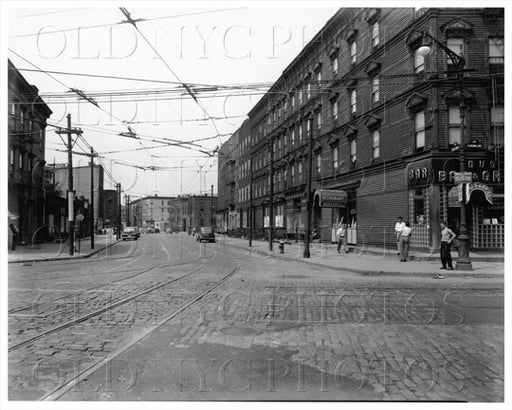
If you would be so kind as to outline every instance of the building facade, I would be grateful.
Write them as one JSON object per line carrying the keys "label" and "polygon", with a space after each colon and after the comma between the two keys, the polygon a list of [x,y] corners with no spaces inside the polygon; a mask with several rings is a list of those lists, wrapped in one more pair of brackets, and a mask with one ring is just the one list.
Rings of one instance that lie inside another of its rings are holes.
{"label": "building facade", "polygon": [[[460,150],[463,143],[466,152],[464,163],[471,180],[463,188],[468,211],[468,222],[471,248],[503,248],[504,244],[504,97],[504,9],[466,9],[352,8],[338,11],[283,72],[281,76],[249,113],[250,131],[249,141],[252,166],[253,227],[255,234],[266,229],[271,221],[277,235],[296,235],[305,230],[308,194],[312,201],[311,228],[316,227],[322,240],[331,241],[336,226],[341,222],[348,223],[348,242],[352,244],[386,246],[395,243],[394,226],[397,216],[403,216],[413,227],[412,246],[432,249],[439,246],[439,222],[444,219],[455,229],[459,227],[460,203],[455,173],[460,171]],[[432,53],[423,57],[418,51],[424,40],[421,32],[426,32],[456,53],[465,57],[465,66],[460,79],[450,58],[435,42],[431,42]],[[465,105],[465,118],[461,128],[460,101]]]}
{"label": "building facade", "polygon": [[130,215],[130,219],[133,225],[134,226],[143,228],[158,229],[163,232],[168,228],[170,228],[170,213],[172,201],[174,201],[175,197],[160,196],[156,195],[142,198],[130,202],[128,211]]}
{"label": "building facade", "polygon": [[19,227],[19,241],[31,241],[34,234],[47,223],[44,218],[45,212],[44,188],[45,136],[48,118],[51,116],[52,112],[39,96],[37,87],[28,83],[9,59],[8,64],[8,118],[8,208],[10,221]]}
{"label": "building facade", "polygon": [[[73,166],[73,185],[76,197],[84,196],[90,203],[91,195],[91,172],[93,172],[94,208],[94,216],[96,229],[100,229],[104,227],[105,220],[104,191],[104,170],[102,166],[98,164],[94,164],[92,170],[90,164],[85,166]],[[57,190],[61,192],[64,198],[68,188],[68,172],[67,164],[57,164],[48,168],[48,172],[53,172],[54,176],[52,177]]]}
{"label": "building facade", "polygon": [[237,211],[234,204],[238,203],[237,197],[238,173],[238,165],[240,161],[239,142],[239,136],[241,128],[233,133],[229,140],[224,143],[219,150],[218,155],[218,199],[216,221],[217,229],[221,232],[229,232],[233,230],[238,226],[236,222],[237,218]]}

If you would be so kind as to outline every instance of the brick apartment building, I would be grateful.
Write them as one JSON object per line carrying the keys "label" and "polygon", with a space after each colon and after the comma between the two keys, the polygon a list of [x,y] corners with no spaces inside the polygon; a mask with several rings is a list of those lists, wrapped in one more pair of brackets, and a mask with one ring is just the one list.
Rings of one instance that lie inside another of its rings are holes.
{"label": "brick apartment building", "polygon": [[44,183],[45,148],[47,120],[53,113],[40,97],[36,86],[29,84],[12,63],[8,60],[8,186],[8,201],[9,221],[18,226],[19,234],[19,241],[31,241],[35,232],[47,223],[44,219],[45,196]]}
{"label": "brick apartment building", "polygon": [[[263,236],[270,222],[270,206],[273,210],[272,226],[277,235],[293,235],[306,229],[307,178],[311,175],[312,227],[319,229],[321,240],[332,241],[334,228],[341,220],[349,225],[348,243],[384,246],[395,241],[393,229],[397,216],[403,216],[413,227],[412,245],[421,248],[437,248],[439,244],[439,220],[445,220],[456,229],[459,224],[460,204],[453,174],[458,171],[461,136],[459,101],[463,100],[467,109],[463,132],[466,152],[465,166],[472,174],[472,182],[467,185],[468,226],[471,248],[504,248],[504,46],[504,9],[476,8],[469,9],[431,8],[346,8],[337,12],[289,65],[271,88],[249,113],[249,132],[239,130],[236,137],[241,147],[241,133],[248,139],[246,151],[252,159],[252,173],[242,163],[243,153],[239,152],[234,160],[243,179],[238,179],[237,192],[249,192],[252,186],[254,235]],[[460,82],[446,53],[432,41],[430,55],[424,56],[417,52],[423,41],[421,32],[426,32],[456,53],[464,55],[466,62]],[[235,209],[249,214],[249,193],[236,198]],[[219,187],[231,184],[228,174],[219,169]],[[237,228],[242,229],[245,218],[240,217]],[[226,165],[219,156],[219,168]]]}

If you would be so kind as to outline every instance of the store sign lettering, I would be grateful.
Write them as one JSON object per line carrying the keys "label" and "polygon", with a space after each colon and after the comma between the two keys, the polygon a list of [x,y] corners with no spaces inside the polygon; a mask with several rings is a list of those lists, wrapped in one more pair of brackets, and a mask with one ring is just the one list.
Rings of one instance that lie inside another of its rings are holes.
{"label": "store sign lettering", "polygon": [[428,169],[427,167],[423,167],[421,168],[413,169],[409,170],[409,180],[412,181],[417,180],[424,179],[428,178]]}
{"label": "store sign lettering", "polygon": [[[501,172],[496,170],[492,171],[485,170],[480,172],[472,172],[472,182],[496,183],[501,183]],[[456,171],[438,171],[438,181],[441,183],[454,183],[454,177]]]}

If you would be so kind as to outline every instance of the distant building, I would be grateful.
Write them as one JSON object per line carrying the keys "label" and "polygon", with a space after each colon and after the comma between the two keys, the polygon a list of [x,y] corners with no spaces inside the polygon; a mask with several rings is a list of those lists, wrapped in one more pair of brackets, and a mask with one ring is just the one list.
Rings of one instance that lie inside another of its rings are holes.
{"label": "distant building", "polygon": [[[104,170],[102,166],[98,164],[94,164],[93,168],[94,190],[94,208],[95,226],[98,228],[103,228],[105,215],[104,212]],[[79,197],[82,196],[90,201],[91,195],[91,168],[89,164],[82,166],[73,166],[73,183],[75,196]],[[49,168],[49,172],[53,172],[52,169],[54,169],[56,190],[62,192],[62,196],[66,198],[66,194],[68,187],[68,171],[67,164],[58,164]]]}
{"label": "distant building", "polygon": [[218,154],[218,202],[216,220],[216,224],[219,231],[224,232],[230,231],[236,227],[236,215],[235,204],[237,200],[236,196],[237,192],[237,165],[240,160],[240,155],[238,142],[239,138],[239,129],[220,147]]}
{"label": "distant building", "polygon": [[133,226],[145,228],[158,228],[161,232],[170,227],[170,211],[171,201],[175,199],[175,197],[160,196],[157,195],[153,196],[149,196],[130,202],[128,211],[130,215],[130,219]]}
{"label": "distant building", "polygon": [[201,195],[180,196],[170,201],[170,211],[169,216],[170,228],[174,231],[186,231],[190,233],[193,229],[197,230],[203,226],[216,226],[216,211],[218,198],[207,194]]}
{"label": "distant building", "polygon": [[17,225],[19,230],[19,241],[31,241],[34,233],[48,223],[44,220],[45,211],[44,190],[45,136],[47,120],[52,113],[50,109],[39,96],[37,87],[28,83],[9,59],[8,64],[8,107],[9,111],[8,138],[8,208],[10,221]]}
{"label": "distant building", "polygon": [[104,215],[103,228],[108,228],[117,226],[120,224],[119,217],[119,199],[117,190],[103,190],[102,214]]}

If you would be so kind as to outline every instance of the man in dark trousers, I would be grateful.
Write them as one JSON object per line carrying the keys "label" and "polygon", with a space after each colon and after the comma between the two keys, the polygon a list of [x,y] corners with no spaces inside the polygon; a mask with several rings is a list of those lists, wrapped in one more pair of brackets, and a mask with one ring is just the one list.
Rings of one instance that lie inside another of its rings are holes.
{"label": "man in dark trousers", "polygon": [[11,223],[9,226],[11,230],[12,234],[12,239],[11,250],[14,251],[16,247],[18,239],[18,234],[19,234],[18,230],[15,225]]}

